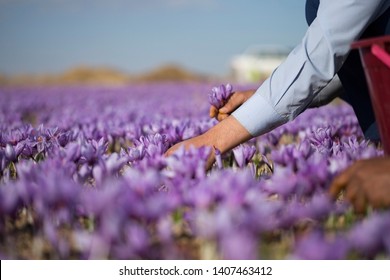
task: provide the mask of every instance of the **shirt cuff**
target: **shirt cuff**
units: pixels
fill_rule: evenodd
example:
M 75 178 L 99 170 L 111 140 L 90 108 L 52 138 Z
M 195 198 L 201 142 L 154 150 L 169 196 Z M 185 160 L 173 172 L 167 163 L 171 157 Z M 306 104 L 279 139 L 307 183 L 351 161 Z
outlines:
M 267 99 L 261 95 L 261 91 L 262 87 L 260 87 L 253 96 L 249 99 L 236 110 L 232 114 L 237 120 L 240 124 L 244 126 L 249 133 L 254 137 L 261 135 L 268 132 L 277 127 L 283 124 L 287 121 L 282 118 L 269 103 Z

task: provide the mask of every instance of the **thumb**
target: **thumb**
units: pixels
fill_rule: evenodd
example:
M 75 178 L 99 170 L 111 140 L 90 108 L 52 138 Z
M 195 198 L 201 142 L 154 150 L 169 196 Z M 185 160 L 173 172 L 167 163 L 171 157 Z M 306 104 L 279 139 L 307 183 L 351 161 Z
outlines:
M 218 114 L 217 119 L 219 121 L 221 121 L 225 119 L 230 115 L 228 114 L 220 114 L 222 113 Z
M 229 102 L 227 103 L 222 107 L 219 109 L 219 113 L 223 114 L 227 114 L 233 111 L 234 108 L 233 107 L 231 103 L 232 102 Z
M 218 113 L 218 109 L 214 106 L 211 106 L 209 111 L 209 115 L 211 119 L 212 118 L 216 117 Z
M 221 108 L 220 107 L 219 113 L 225 114 L 229 114 L 235 110 L 237 108 L 245 101 L 242 92 L 236 92 L 229 98 L 225 105 Z

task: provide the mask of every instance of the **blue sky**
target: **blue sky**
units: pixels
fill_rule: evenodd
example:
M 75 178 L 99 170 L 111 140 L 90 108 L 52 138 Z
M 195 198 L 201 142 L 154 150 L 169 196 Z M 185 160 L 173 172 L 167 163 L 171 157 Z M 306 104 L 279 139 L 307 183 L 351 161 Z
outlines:
M 228 71 L 229 61 L 233 55 L 243 52 L 248 46 L 258 44 L 281 44 L 294 47 L 300 40 L 306 29 L 304 14 L 305 0 L 145 0 L 0 0 L 0 74 L 40 73 L 57 73 L 79 65 L 112 67 L 130 73 L 137 73 L 147 71 L 162 64 L 175 63 L 192 70 L 207 74 L 225 75 Z

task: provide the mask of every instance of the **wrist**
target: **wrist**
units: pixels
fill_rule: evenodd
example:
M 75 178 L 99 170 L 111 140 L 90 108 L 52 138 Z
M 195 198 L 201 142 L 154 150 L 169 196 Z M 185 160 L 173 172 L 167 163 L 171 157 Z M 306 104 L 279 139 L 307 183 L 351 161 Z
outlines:
M 225 153 L 238 145 L 252 138 L 251 134 L 232 116 L 230 116 L 219 123 L 209 130 L 202 136 L 205 137 L 203 142 L 208 146 L 214 149 L 214 147 L 218 149 L 221 153 Z

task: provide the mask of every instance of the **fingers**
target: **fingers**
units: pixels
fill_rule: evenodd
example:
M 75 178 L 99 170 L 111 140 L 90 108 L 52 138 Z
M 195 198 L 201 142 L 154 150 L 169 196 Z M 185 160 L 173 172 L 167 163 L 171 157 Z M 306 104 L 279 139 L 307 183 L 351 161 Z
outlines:
M 329 192 L 332 198 L 335 199 L 336 199 L 340 192 L 344 189 L 345 189 L 347 183 L 349 179 L 349 176 L 345 175 L 347 174 L 342 173 L 334 179 L 330 187 Z
M 359 170 L 361 167 L 361 162 L 357 162 L 348 168 L 339 175 L 334 179 L 329 190 L 330 194 L 335 200 L 339 194 L 343 190 L 345 190 L 345 198 L 353 205 L 354 211 L 358 214 L 363 214 L 366 212 L 368 201 L 365 191 L 359 176 Z
M 211 118 L 215 118 L 219 121 L 221 121 L 228 117 L 230 113 L 231 113 L 241 105 L 244 101 L 244 97 L 242 93 L 238 92 L 235 92 L 230 98 L 225 105 L 218 110 L 215 106 L 211 106 L 209 112 L 210 119 Z
M 244 103 L 244 97 L 243 93 L 239 92 L 236 92 L 231 96 L 225 105 L 221 108 L 220 108 L 219 112 L 223 114 L 228 114 L 232 112 Z
M 354 208 L 355 212 L 359 214 L 363 214 L 366 213 L 367 207 L 367 199 L 364 193 L 365 192 L 358 192 L 354 200 L 352 201 L 351 202 Z
M 390 161 L 385 161 L 381 159 L 373 159 L 371 160 L 360 160 L 347 169 L 334 179 L 330 187 L 329 192 L 332 197 L 336 198 L 341 191 L 345 189 L 345 199 L 351 202 L 355 212 L 359 214 L 366 214 L 368 204 L 374 208 L 390 207 L 390 187 L 388 182 L 390 182 L 390 176 L 388 171 L 390 167 Z
M 219 121 L 221 121 L 225 119 L 235 110 L 239 107 L 255 93 L 255 90 L 247 90 L 249 91 L 234 92 L 228 100 L 224 106 L 219 109 L 218 110 L 215 106 L 211 106 L 209 111 L 209 115 L 211 118 L 215 118 Z
M 367 199 L 371 206 L 378 209 L 383 208 L 390 208 L 390 175 L 387 171 L 383 171 L 387 173 L 376 174 L 376 176 L 371 177 L 369 181 L 364 186 L 366 191 Z
M 217 117 L 218 113 L 218 109 L 214 106 L 213 105 L 210 107 L 209 114 L 210 118 L 212 118 Z
M 221 121 L 225 119 L 229 116 L 229 114 L 225 114 L 221 113 L 219 115 L 218 113 L 217 120 L 220 121 Z
M 230 115 L 226 113 L 219 113 L 217 108 L 213 106 L 211 106 L 210 109 L 209 114 L 210 118 L 215 118 L 219 121 L 221 121 L 228 117 Z
M 333 181 L 330 187 L 329 192 L 331 196 L 335 199 L 336 199 L 340 192 L 344 189 L 345 189 L 351 179 L 351 178 L 355 171 L 358 167 L 358 164 L 355 164 L 348 168 L 336 177 Z
M 366 213 L 368 201 L 366 195 L 365 191 L 358 179 L 354 179 L 350 182 L 349 182 L 346 188 L 346 198 L 352 205 L 356 214 L 362 214 Z
M 361 187 L 358 181 L 353 179 L 350 182 L 349 180 L 344 183 L 342 180 L 347 177 L 341 176 L 338 182 L 336 182 L 337 186 L 341 186 L 340 192 L 343 189 L 345 189 L 345 199 L 350 202 L 353 208 L 355 213 L 359 214 L 363 214 L 366 212 L 367 204 L 367 199 L 365 195 L 364 191 L 362 191 Z M 334 198 L 336 198 L 338 194 L 338 192 L 336 192 L 336 196 L 332 194 Z

